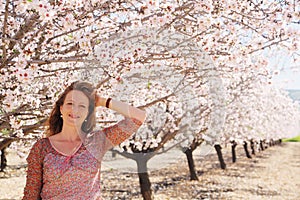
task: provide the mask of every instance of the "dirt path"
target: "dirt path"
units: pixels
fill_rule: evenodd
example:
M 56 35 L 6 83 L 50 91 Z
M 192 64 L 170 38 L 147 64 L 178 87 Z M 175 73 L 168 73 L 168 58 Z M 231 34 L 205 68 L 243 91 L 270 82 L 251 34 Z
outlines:
M 263 199 L 267 200 L 271 199 L 286 200 L 300 200 L 300 143 L 287 143 L 281 146 L 271 147 L 264 151 L 259 153 L 251 159 L 246 158 L 242 149 L 237 149 L 239 155 L 237 163 L 232 164 L 230 160 L 230 151 L 225 151 L 225 157 L 227 157 L 227 169 L 225 170 L 210 168 L 206 165 L 207 170 L 205 172 L 205 165 L 200 167 L 203 168 L 203 175 L 199 177 L 200 179 L 198 183 L 191 185 L 196 189 L 193 191 L 188 191 L 185 198 L 194 199 L 230 199 L 234 200 L 247 199 L 252 200 Z M 179 188 L 175 189 L 180 192 L 180 196 L 183 196 L 182 191 L 187 187 L 183 184 L 180 184 Z M 176 199 L 175 196 L 171 199 Z
M 266 199 L 272 198 L 273 199 L 300 199 L 300 147 L 299 143 L 289 143 L 286 146 L 269 149 L 264 155 L 263 159 L 258 159 L 257 165 L 250 168 L 248 172 L 245 180 L 250 179 L 245 184 L 236 186 L 237 191 L 245 191 L 245 193 L 249 199 L 258 199 L 255 197 L 260 197 Z M 245 189 L 248 183 L 252 189 Z M 250 169 L 253 168 L 253 171 Z
M 230 147 L 223 149 L 224 158 L 227 164 L 227 170 L 220 170 L 216 154 L 212 152 L 204 157 L 199 149 L 194 155 L 199 181 L 189 181 L 188 169 L 186 161 L 182 155 L 178 156 L 176 163 L 162 169 L 154 170 L 150 170 L 150 177 L 155 199 L 173 199 L 178 200 L 215 199 L 238 200 L 243 199 L 256 200 L 260 199 L 291 200 L 300 200 L 300 143 L 285 143 L 282 145 L 269 148 L 262 152 L 260 152 L 251 159 L 245 157 L 243 149 L 238 146 L 237 151 L 237 163 L 231 163 Z M 102 176 L 102 180 L 103 195 L 104 199 L 130 199 L 135 200 L 142 199 L 139 193 L 139 186 L 137 174 L 133 173 L 129 173 L 119 169 L 103 170 Z M 16 161 L 13 154 L 9 162 L 10 165 L 6 173 L 0 172 L 0 200 L 17 199 L 21 198 L 25 181 L 25 159 Z M 112 162 L 106 165 L 114 165 Z
M 237 147 L 237 162 L 232 164 L 230 147 L 222 149 L 227 166 L 226 170 L 220 169 L 216 154 L 213 152 L 204 157 L 199 155 L 199 151 L 194 155 L 199 181 L 190 181 L 187 167 L 187 163 L 185 159 L 179 160 L 178 163 L 157 171 L 152 171 L 150 174 L 155 199 L 190 200 L 208 199 L 215 200 L 271 200 L 300 200 L 300 143 L 285 143 L 279 146 L 272 147 L 258 153 L 250 159 L 246 158 L 243 148 L 240 146 Z M 120 198 L 138 200 L 142 199 L 139 193 L 139 188 L 137 176 L 124 173 L 113 172 L 115 173 L 103 173 L 104 187 L 103 194 L 106 199 L 122 199 Z M 122 190 L 115 190 L 110 188 L 122 188 Z

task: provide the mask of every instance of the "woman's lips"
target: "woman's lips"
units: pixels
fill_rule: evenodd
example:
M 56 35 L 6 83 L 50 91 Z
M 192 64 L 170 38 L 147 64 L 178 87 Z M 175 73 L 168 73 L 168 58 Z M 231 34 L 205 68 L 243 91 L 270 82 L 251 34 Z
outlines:
M 69 118 L 70 117 L 74 119 L 77 119 L 81 117 L 73 114 L 69 114 Z

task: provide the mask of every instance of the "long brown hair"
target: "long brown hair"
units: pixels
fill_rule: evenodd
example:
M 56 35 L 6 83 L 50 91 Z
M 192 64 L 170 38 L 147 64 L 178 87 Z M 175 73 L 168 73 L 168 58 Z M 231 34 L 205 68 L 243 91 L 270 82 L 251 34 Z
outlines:
M 82 132 L 88 133 L 93 130 L 96 124 L 95 107 L 95 90 L 92 84 L 85 82 L 77 81 L 75 82 L 74 82 L 66 88 L 64 92 L 60 95 L 53 108 L 49 117 L 48 122 L 48 129 L 46 133 L 46 136 L 50 137 L 48 136 L 54 135 L 60 132 L 61 132 L 63 124 L 63 120 L 61 116 L 60 107 L 62 105 L 63 105 L 65 99 L 68 93 L 73 90 L 77 90 L 82 92 L 88 97 L 89 101 L 89 105 L 87 118 L 84 121 L 81 127 Z

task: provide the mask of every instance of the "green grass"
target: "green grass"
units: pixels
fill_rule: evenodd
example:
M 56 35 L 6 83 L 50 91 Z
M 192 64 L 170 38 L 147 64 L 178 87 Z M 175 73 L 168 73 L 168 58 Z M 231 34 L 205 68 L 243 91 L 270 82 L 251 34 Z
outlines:
M 292 138 L 284 139 L 283 138 L 283 142 L 300 142 L 300 135 Z

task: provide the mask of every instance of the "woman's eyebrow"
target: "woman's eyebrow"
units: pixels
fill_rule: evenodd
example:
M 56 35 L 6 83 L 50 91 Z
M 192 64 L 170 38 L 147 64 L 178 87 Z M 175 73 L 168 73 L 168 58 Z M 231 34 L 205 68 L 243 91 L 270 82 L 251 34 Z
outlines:
M 66 99 L 66 102 L 77 102 L 72 99 Z M 87 105 L 88 103 L 81 101 L 77 104 L 81 104 L 80 105 L 82 104 Z
M 73 99 L 67 99 L 64 101 L 72 101 L 73 103 Z

